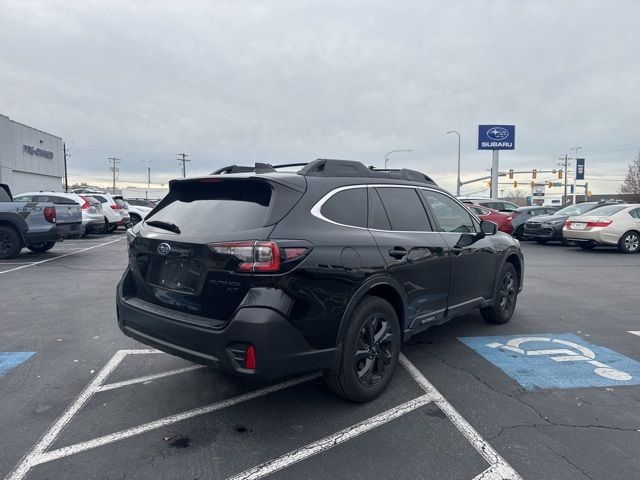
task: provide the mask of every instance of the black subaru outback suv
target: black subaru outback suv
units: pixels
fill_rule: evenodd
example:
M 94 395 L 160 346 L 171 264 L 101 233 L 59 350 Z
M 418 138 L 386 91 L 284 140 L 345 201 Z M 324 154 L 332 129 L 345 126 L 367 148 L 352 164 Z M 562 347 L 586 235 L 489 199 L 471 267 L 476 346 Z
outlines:
M 385 390 L 397 365 L 401 343 L 417 333 L 478 307 L 487 322 L 506 323 L 514 312 L 517 296 L 522 287 L 523 261 L 518 241 L 497 231 L 494 223 L 478 221 L 464 206 L 425 175 L 411 170 L 379 171 L 358 162 L 320 159 L 307 164 L 297 172 L 280 172 L 266 163 L 250 167 L 229 167 L 206 177 L 170 181 L 170 192 L 145 220 L 128 232 L 129 264 L 117 289 L 118 324 L 126 335 L 166 352 L 237 374 L 270 379 L 322 368 L 330 390 L 353 401 L 369 401 Z

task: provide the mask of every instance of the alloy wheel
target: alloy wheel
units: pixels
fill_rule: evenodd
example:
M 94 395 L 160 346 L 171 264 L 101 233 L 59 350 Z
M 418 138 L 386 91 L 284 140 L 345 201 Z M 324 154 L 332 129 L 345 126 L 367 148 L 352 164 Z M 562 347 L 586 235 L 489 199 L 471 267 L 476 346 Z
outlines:
M 360 331 L 356 340 L 356 346 L 353 360 L 358 380 L 365 386 L 373 386 L 384 378 L 392 361 L 395 340 L 389 321 L 380 314 L 374 314 L 365 321 Z
M 624 246 L 626 250 L 630 252 L 634 252 L 637 251 L 640 245 L 640 241 L 639 237 L 635 234 L 630 234 L 625 237 L 624 242 Z
M 503 278 L 502 281 L 500 293 L 500 308 L 503 315 L 508 316 L 511 312 L 514 307 L 515 303 L 516 293 L 516 284 L 514 275 L 510 272 L 507 272 Z

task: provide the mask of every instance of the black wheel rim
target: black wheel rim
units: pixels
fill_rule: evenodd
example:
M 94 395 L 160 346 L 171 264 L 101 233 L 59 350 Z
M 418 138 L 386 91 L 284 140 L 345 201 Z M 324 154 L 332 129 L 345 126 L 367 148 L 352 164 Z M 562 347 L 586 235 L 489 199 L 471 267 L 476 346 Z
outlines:
M 5 254 L 9 252 L 12 248 L 12 240 L 10 236 L 6 233 L 0 233 L 0 254 Z
M 374 314 L 365 321 L 360 331 L 356 340 L 355 351 L 353 359 L 357 377 L 360 382 L 367 387 L 375 385 L 383 379 L 389 370 L 393 357 L 393 351 L 395 343 L 395 339 L 389 321 L 380 314 Z
M 500 295 L 500 307 L 502 314 L 506 316 L 510 315 L 510 314 L 514 307 L 516 295 L 516 283 L 515 278 L 512 272 L 507 272 L 504 276 L 502 280 Z

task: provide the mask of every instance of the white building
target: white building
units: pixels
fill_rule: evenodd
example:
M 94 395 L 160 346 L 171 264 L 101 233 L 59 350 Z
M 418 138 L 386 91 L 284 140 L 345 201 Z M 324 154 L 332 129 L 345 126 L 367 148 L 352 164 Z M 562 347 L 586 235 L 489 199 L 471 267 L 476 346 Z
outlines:
M 27 191 L 50 190 L 62 190 L 64 172 L 63 140 L 59 137 L 16 122 L 5 116 L 0 114 L 0 183 L 7 183 L 14 195 Z

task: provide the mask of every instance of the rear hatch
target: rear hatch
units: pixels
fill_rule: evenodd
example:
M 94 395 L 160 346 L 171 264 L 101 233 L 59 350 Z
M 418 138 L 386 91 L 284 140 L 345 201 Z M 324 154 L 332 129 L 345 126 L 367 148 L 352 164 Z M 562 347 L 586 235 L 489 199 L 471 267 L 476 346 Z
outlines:
M 46 194 L 40 194 L 36 197 L 36 201 L 41 202 L 53 202 L 56 210 L 56 225 L 59 227 L 64 226 L 68 226 L 82 223 L 82 218 L 81 207 L 75 200 L 53 194 L 48 195 Z
M 251 285 L 252 276 L 257 272 L 267 272 L 276 261 L 280 265 L 280 251 L 268 238 L 274 227 L 300 199 L 307 185 L 303 176 L 295 176 L 293 183 L 255 176 L 242 176 L 230 179 L 228 175 L 224 179 L 219 177 L 171 181 L 169 193 L 139 227 L 135 227 L 136 233 L 129 245 L 130 265 L 133 275 L 133 291 L 127 294 L 166 308 L 191 314 L 183 317 L 189 321 L 198 317 L 201 323 L 213 325 L 229 319 L 245 297 Z

